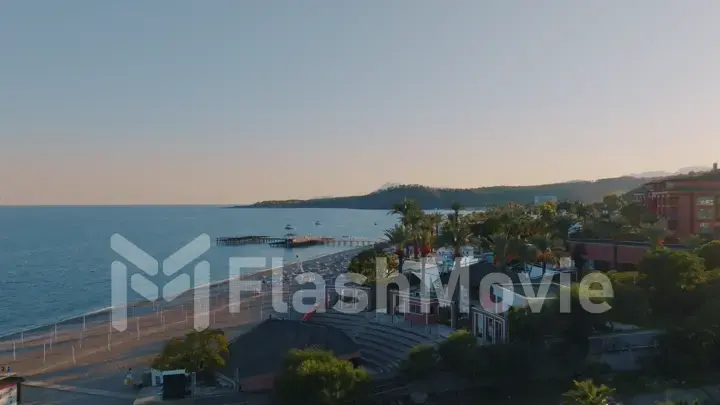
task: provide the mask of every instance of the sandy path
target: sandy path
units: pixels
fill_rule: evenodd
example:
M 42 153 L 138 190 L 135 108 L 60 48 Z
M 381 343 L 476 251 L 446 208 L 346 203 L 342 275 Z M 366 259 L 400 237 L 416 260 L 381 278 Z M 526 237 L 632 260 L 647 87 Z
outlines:
M 51 345 L 46 343 L 44 349 L 42 344 L 31 347 L 26 346 L 25 350 L 16 353 L 16 359 L 12 360 L 12 353 L 5 353 L 0 359 L 0 364 L 11 364 L 13 372 L 28 377 L 48 372 L 94 364 L 113 362 L 133 354 L 137 357 L 147 357 L 148 353 L 143 353 L 143 348 L 151 347 L 151 357 L 157 354 L 160 345 L 173 337 L 180 337 L 193 329 L 193 313 L 192 308 L 175 307 L 163 309 L 161 316 L 159 312 L 139 317 L 129 321 L 128 329 L 122 333 L 111 329 L 107 325 L 99 325 L 84 332 L 67 333 Z M 241 313 L 229 314 L 227 300 L 216 299 L 212 301 L 209 317 L 211 328 L 232 329 L 261 321 L 261 311 L 265 319 L 270 309 L 272 294 L 268 292 L 245 299 L 241 306 Z M 140 332 L 139 340 L 137 330 L 138 323 Z
M 85 366 L 106 364 L 112 368 L 149 364 L 153 357 L 158 354 L 164 343 L 172 337 L 180 337 L 193 329 L 193 312 L 192 291 L 185 296 L 177 297 L 173 302 L 174 306 L 152 311 L 151 304 L 138 305 L 140 316 L 128 318 L 128 328 L 122 333 L 111 328 L 109 320 L 88 325 L 86 330 L 82 331 L 82 323 L 77 327 L 58 328 L 56 337 L 53 330 L 35 335 L 33 340 L 26 339 L 22 348 L 17 342 L 14 360 L 12 349 L 0 352 L 0 364 L 10 364 L 13 372 L 27 377 L 49 375 L 62 370 L 80 369 Z M 267 318 L 272 311 L 273 292 L 243 294 L 239 313 L 229 313 L 227 283 L 221 283 L 211 290 L 210 311 L 206 312 L 211 328 L 222 328 L 232 337 L 237 331 Z M 307 272 L 321 267 L 327 267 L 339 270 L 345 267 L 351 252 L 345 252 L 303 263 Z M 276 292 L 275 298 L 288 302 L 291 295 L 297 288 L 286 286 L 284 292 Z M 272 271 L 253 275 L 254 278 L 270 275 Z

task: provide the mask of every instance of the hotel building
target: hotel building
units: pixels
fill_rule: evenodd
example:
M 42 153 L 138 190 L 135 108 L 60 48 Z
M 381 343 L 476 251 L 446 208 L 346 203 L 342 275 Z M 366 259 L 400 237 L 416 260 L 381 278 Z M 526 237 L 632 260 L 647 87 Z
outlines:
M 666 219 L 668 230 L 675 236 L 681 238 L 694 234 L 710 235 L 720 239 L 720 172 L 715 162 L 711 171 L 693 174 L 671 177 L 650 182 L 644 185 L 644 193 L 636 193 L 635 200 L 643 201 L 660 217 Z

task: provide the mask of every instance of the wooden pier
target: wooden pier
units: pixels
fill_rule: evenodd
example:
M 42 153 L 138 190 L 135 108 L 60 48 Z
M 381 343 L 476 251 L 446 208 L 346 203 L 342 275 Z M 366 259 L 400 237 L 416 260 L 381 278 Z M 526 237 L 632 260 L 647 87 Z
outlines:
M 250 235 L 252 236 L 220 237 L 216 238 L 216 245 L 232 246 L 252 244 L 267 244 L 274 247 L 291 248 L 297 248 L 321 245 L 354 246 L 370 246 L 383 242 L 379 240 L 360 238 L 341 238 L 310 236 L 290 236 L 276 237 Z
M 257 244 L 264 244 L 269 243 L 274 240 L 279 238 L 273 238 L 266 236 L 253 236 L 225 237 L 220 237 L 216 239 L 216 245 L 234 245 Z
M 303 237 L 296 237 L 288 238 L 281 240 L 277 240 L 269 242 L 270 246 L 291 248 L 302 247 L 306 247 L 320 245 L 335 244 L 335 238 L 323 237 L 319 237 L 305 236 Z

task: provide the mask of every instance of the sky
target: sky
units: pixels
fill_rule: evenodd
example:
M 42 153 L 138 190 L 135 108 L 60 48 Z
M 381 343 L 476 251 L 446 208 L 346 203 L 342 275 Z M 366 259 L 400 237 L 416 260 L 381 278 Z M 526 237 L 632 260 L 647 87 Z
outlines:
M 539 184 L 711 164 L 720 159 L 720 2 L 713 0 L 502 1 L 480 0 L 251 1 L 143 0 L 109 1 L 87 0 L 7 0 L 0 3 L 0 204 L 232 204 L 274 199 L 363 194 L 389 182 L 454 187 Z

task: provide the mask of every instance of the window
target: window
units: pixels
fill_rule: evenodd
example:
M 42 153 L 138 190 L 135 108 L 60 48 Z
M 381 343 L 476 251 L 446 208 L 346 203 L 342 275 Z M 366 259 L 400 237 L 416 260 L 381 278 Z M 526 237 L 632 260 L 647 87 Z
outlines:
M 700 223 L 700 233 L 712 233 L 712 229 L 710 225 L 710 223 L 702 222 L 704 223 Z
M 697 197 L 696 202 L 697 205 L 706 205 L 713 206 L 714 204 L 715 198 L 713 197 L 705 196 L 703 197 Z
M 714 209 L 710 208 L 702 208 L 698 210 L 697 217 L 700 219 L 712 219 L 714 216 Z

